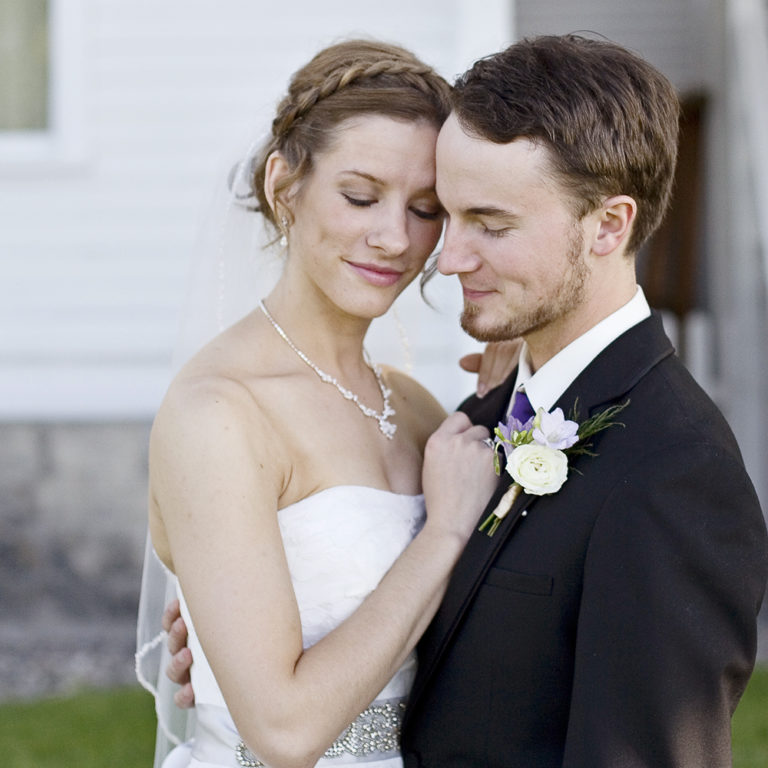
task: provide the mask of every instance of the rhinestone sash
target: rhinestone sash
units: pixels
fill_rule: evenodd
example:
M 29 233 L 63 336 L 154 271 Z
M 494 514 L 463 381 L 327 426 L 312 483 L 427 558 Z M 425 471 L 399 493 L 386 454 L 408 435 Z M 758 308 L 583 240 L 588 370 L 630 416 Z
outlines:
M 400 748 L 400 733 L 405 706 L 405 697 L 375 701 L 358 716 L 324 754 L 324 759 L 333 759 L 348 755 L 363 759 L 383 759 L 397 755 Z M 264 764 L 249 751 L 244 742 L 240 741 L 236 746 L 235 751 L 238 764 L 244 768 L 264 768 Z

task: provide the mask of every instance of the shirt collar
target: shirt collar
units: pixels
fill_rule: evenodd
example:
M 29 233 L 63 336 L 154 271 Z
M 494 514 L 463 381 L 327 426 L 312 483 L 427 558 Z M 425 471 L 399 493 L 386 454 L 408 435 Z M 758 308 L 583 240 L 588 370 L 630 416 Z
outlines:
M 583 370 L 612 342 L 630 328 L 650 316 L 651 312 L 642 289 L 638 286 L 634 296 L 630 301 L 598 323 L 564 348 L 543 365 L 533 374 L 531 370 L 527 346 L 524 342 L 521 350 L 515 389 L 523 385 L 534 410 L 541 408 L 550 411 L 559 398 Z

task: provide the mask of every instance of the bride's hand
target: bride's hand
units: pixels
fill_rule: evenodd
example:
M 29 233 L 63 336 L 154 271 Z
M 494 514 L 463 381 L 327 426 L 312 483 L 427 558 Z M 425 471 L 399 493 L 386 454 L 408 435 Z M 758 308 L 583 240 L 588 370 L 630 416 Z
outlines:
M 171 659 L 166 668 L 166 674 L 169 679 L 181 687 L 174 695 L 174 702 L 179 708 L 186 709 L 194 707 L 194 694 L 190 677 L 190 669 L 193 661 L 191 652 L 187 646 L 188 631 L 180 612 L 179 600 L 173 600 L 166 607 L 162 617 L 162 627 L 168 633 L 167 646 Z
M 499 385 L 507 378 L 517 365 L 522 344 L 522 338 L 505 341 L 488 343 L 482 353 L 474 353 L 463 356 L 459 361 L 460 368 L 468 372 L 478 374 L 476 392 L 478 397 L 482 397 L 491 389 Z
M 485 427 L 472 425 L 468 417 L 462 412 L 450 414 L 428 440 L 425 451 L 422 479 L 427 511 L 427 522 L 459 535 L 465 542 L 478 524 L 478 520 L 498 482 L 493 466 L 493 455 L 485 441 L 490 435 Z

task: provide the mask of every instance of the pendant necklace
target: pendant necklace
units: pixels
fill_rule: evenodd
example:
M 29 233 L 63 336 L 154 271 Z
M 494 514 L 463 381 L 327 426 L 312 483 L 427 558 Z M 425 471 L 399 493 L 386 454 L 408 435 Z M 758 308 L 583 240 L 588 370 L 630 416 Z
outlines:
M 355 403 L 362 413 L 366 416 L 376 420 L 383 435 L 388 439 L 392 439 L 398 426 L 391 422 L 388 417 L 397 414 L 390 405 L 389 398 L 391 390 L 385 386 L 379 366 L 371 362 L 366 350 L 363 351 L 366 364 L 371 368 L 381 393 L 383 401 L 383 407 L 381 413 L 361 403 L 357 395 L 340 384 L 336 378 L 325 372 L 313 362 L 297 347 L 271 315 L 262 301 L 259 301 L 259 307 L 278 334 L 305 364 L 309 366 L 318 376 L 322 381 L 335 387 L 344 398 Z

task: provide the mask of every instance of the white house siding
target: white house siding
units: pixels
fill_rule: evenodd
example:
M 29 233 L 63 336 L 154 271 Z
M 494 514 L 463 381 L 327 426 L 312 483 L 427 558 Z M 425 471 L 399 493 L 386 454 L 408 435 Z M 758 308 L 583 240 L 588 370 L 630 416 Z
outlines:
M 290 73 L 322 46 L 346 35 L 361 34 L 402 42 L 450 77 L 465 66 L 455 60 L 463 36 L 455 22 L 462 3 L 394 1 L 389 3 L 208 1 L 83 0 L 83 153 L 78 162 L 64 164 L 0 163 L 0 248 L 4 273 L 0 286 L 0 419 L 33 419 L 150 417 L 168 381 L 168 366 L 188 258 L 200 212 L 217 173 L 222 173 L 235 152 L 264 130 Z M 428 345 L 416 355 L 427 363 L 455 358 L 464 344 L 451 317 L 436 324 Z M 440 396 L 451 404 L 472 383 L 443 373 L 433 380 Z

